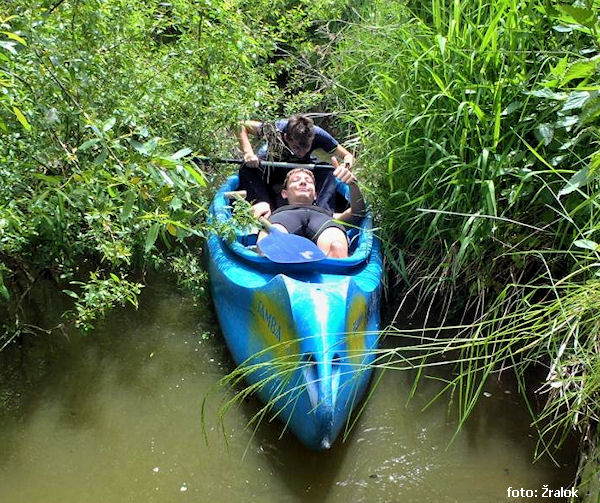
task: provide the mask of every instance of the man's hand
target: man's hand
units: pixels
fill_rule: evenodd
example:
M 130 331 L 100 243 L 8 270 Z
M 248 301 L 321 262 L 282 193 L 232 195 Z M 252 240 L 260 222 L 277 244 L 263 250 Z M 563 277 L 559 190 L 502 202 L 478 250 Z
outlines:
M 262 218 L 268 219 L 271 215 L 271 209 L 269 203 L 265 202 L 260 202 L 253 205 L 252 208 L 253 216 L 257 219 Z
M 350 183 L 356 181 L 356 177 L 352 174 L 348 166 L 353 164 L 354 160 L 353 156 L 349 153 L 344 159 L 344 164 L 340 165 L 340 164 L 336 157 L 332 157 L 332 165 L 334 166 L 334 170 L 333 175 L 345 183 Z M 350 158 L 352 159 L 350 163 Z M 348 158 L 348 161 L 345 159 Z
M 244 154 L 244 163 L 249 167 L 254 168 L 258 168 L 259 164 L 259 160 L 257 156 L 252 152 L 253 153 L 248 153 Z

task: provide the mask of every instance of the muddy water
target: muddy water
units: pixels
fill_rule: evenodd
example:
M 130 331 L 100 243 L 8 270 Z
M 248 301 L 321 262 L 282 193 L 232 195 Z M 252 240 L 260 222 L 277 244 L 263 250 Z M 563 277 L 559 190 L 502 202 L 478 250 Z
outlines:
M 255 433 L 244 428 L 259 406 L 253 399 L 231 408 L 221 428 L 218 410 L 233 394 L 216 383 L 233 368 L 220 336 L 210 307 L 198 305 L 164 281 L 156 281 L 146 289 L 139 311 L 118 311 L 88 336 L 29 337 L 22 348 L 14 346 L 0 355 L 0 503 L 131 502 L 365 502 L 439 503 L 444 502 L 565 501 L 541 497 L 544 483 L 554 489 L 567 485 L 574 472 L 573 463 L 555 465 L 547 459 L 532 464 L 535 440 L 525 408 L 512 389 L 492 383 L 472 419 L 452 442 L 455 426 L 444 401 L 422 410 L 441 385 L 437 381 L 425 382 L 413 400 L 407 402 L 412 377 L 406 373 L 386 372 L 345 443 L 336 443 L 331 451 L 322 453 L 308 452 L 286 433 L 280 440 L 281 426 L 277 423 L 263 423 Z M 506 497 L 508 488 L 538 490 L 538 498 L 527 500 Z

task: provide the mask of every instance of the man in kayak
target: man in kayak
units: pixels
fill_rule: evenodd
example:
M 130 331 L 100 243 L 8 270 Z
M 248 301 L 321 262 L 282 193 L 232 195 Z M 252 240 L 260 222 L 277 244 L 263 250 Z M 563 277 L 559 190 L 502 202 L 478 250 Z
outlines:
M 253 202 L 253 216 L 268 218 L 273 210 L 286 203 L 280 198 L 281 187 L 288 170 L 280 168 L 270 170 L 260 167 L 260 160 L 301 163 L 314 163 L 318 160 L 312 155 L 313 151 L 320 149 L 343 160 L 332 173 L 330 169 L 315 169 L 315 176 L 319 195 L 317 201 L 318 205 L 332 211 L 336 210 L 335 176 L 346 183 L 354 177 L 350 171 L 355 161 L 353 155 L 326 131 L 314 124 L 312 119 L 302 115 L 295 115 L 287 119 L 280 120 L 272 124 L 267 122 L 249 121 L 242 121 L 238 140 L 244 156 L 245 163 L 239 171 L 240 184 L 238 189 L 247 191 L 249 201 Z M 256 154 L 249 139 L 252 135 L 266 141 Z
M 300 168 L 290 170 L 284 181 L 281 195 L 287 204 L 273 211 L 269 219 L 273 226 L 285 233 L 291 233 L 305 237 L 315 242 L 320 249 L 329 257 L 338 258 L 344 258 L 348 256 L 348 241 L 343 222 L 354 224 L 358 224 L 366 213 L 365 203 L 354 176 L 349 180 L 350 192 L 350 207 L 339 213 L 334 213 L 316 204 L 318 196 L 315 187 L 315 178 L 311 170 Z M 268 234 L 264 231 L 260 231 L 258 238 L 258 246 L 260 249 L 260 240 Z M 338 160 L 334 157 L 331 161 L 337 170 L 340 166 Z

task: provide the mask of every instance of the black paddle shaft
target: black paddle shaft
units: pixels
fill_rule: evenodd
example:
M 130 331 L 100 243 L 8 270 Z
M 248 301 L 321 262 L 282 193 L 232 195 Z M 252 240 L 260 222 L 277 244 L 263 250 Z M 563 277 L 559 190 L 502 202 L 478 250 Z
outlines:
M 300 163 L 280 162 L 276 162 L 260 160 L 259 162 L 260 166 L 271 168 L 282 168 L 291 169 L 302 168 L 312 170 L 316 168 L 327 169 L 335 169 L 334 165 L 322 163 Z M 243 165 L 246 161 L 239 159 L 232 159 L 216 158 L 199 156 L 194 158 L 195 161 L 199 161 L 201 163 L 222 163 Z

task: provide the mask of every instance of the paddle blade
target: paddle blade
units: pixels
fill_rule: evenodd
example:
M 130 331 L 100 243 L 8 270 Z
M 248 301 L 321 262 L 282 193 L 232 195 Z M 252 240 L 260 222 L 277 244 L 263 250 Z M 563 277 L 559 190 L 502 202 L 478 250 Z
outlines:
M 260 241 L 258 246 L 262 253 L 273 262 L 282 263 L 304 263 L 320 261 L 327 257 L 324 252 L 317 247 L 313 242 L 306 238 L 292 234 L 288 234 L 272 228 L 267 236 Z

